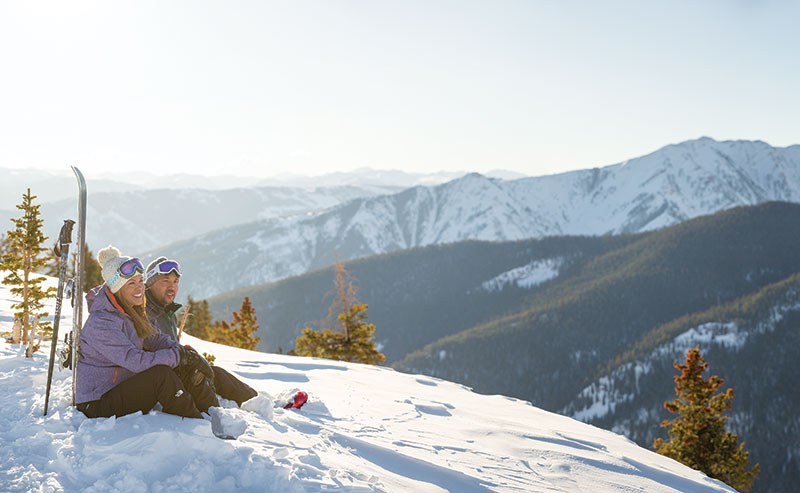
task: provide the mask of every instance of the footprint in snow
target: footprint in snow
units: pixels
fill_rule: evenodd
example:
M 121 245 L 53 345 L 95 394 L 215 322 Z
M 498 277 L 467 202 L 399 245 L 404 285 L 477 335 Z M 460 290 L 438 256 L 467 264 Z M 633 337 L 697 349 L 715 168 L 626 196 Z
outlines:
M 432 402 L 415 402 L 410 399 L 406 399 L 404 403 L 413 405 L 418 413 L 425 414 L 443 416 L 451 416 L 450 410 L 454 409 L 454 406 L 446 403 Z

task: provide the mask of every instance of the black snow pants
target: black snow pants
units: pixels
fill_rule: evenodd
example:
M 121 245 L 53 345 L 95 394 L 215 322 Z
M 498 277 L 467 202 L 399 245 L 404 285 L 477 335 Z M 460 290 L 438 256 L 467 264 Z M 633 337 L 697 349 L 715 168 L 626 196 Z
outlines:
M 239 405 L 257 395 L 256 391 L 248 385 L 238 379 L 233 375 L 227 371 L 217 366 L 212 366 L 214 374 L 214 385 L 218 394 L 223 398 L 235 401 Z
M 157 403 L 161 403 L 164 412 L 190 418 L 203 418 L 199 410 L 206 411 L 209 406 L 218 404 L 213 389 L 205 379 L 203 383 L 188 388 L 172 368 L 165 365 L 156 365 L 125 380 L 108 391 L 99 400 L 76 404 L 77 408 L 89 418 L 117 416 L 122 416 L 138 412 L 148 413 Z

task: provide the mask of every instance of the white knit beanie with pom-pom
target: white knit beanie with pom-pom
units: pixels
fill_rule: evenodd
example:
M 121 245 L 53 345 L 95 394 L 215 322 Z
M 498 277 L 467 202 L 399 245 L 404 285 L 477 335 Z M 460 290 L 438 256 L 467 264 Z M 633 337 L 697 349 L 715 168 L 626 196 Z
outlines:
M 114 275 L 122 265 L 133 257 L 122 256 L 120 252 L 116 247 L 110 245 L 98 251 L 97 258 L 102 270 L 101 273 L 103 280 L 106 281 L 111 292 L 116 293 L 129 279 Z M 112 280 L 109 285 L 110 278 Z

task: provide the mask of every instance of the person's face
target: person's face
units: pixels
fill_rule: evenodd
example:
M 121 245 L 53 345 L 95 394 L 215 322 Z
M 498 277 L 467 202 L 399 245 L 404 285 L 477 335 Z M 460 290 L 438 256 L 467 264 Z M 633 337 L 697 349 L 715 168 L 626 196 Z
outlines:
M 160 278 L 150 285 L 149 289 L 152 297 L 156 302 L 163 306 L 166 306 L 173 302 L 178 293 L 179 283 L 179 278 L 174 272 Z
M 140 306 L 143 302 L 144 287 L 143 276 L 139 273 L 137 273 L 124 284 L 117 294 L 129 305 L 134 306 Z

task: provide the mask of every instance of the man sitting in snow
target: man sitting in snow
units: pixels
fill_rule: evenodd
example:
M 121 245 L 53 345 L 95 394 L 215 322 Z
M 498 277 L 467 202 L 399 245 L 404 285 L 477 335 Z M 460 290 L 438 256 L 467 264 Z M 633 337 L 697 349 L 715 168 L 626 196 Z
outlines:
M 181 271 L 178 262 L 162 256 L 151 262 L 145 270 L 146 302 L 146 313 L 153 327 L 177 342 L 178 338 L 176 313 L 183 306 L 174 302 L 178 292 Z M 221 397 L 235 401 L 239 405 L 257 395 L 256 391 L 227 371 L 217 366 L 211 366 L 214 374 L 213 384 L 217 392 Z

